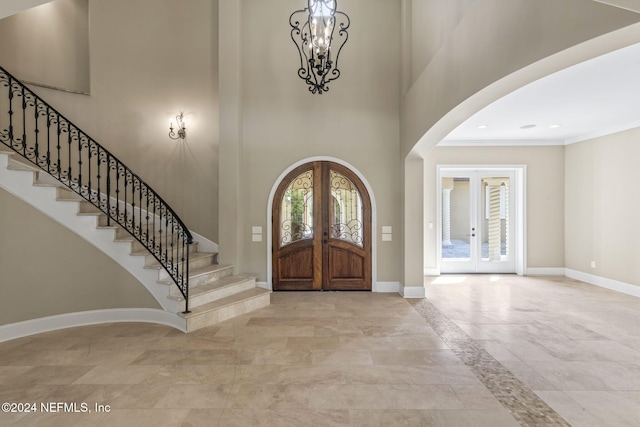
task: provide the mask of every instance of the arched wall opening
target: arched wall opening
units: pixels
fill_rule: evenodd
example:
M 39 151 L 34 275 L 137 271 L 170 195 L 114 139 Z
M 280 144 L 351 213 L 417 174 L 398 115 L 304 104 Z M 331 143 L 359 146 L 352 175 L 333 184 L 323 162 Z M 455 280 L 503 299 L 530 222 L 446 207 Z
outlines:
M 425 243 L 424 233 L 429 225 L 424 223 L 426 204 L 434 202 L 425 198 L 425 173 L 430 173 L 425 170 L 425 160 L 429 157 L 431 152 L 448 134 L 470 117 L 493 102 L 534 81 L 590 59 L 640 42 L 640 24 L 633 24 L 583 42 L 532 63 L 502 78 L 472 94 L 441 117 L 416 141 L 409 147 L 403 162 L 404 230 L 404 286 L 415 287 L 423 286 Z

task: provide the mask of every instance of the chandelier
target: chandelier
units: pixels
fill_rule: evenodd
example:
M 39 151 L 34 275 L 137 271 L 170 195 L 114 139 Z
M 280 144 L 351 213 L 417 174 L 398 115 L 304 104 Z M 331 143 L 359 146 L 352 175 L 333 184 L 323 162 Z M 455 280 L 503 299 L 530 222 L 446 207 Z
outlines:
M 303 79 L 309 87 L 309 91 L 314 94 L 321 94 L 329 90 L 328 83 L 340 77 L 340 71 L 338 67 L 338 59 L 342 48 L 348 39 L 349 17 L 344 13 L 336 10 L 338 0 L 308 0 L 308 7 L 294 12 L 290 15 L 291 37 L 298 49 L 300 60 L 300 66 L 298 70 L 299 77 Z

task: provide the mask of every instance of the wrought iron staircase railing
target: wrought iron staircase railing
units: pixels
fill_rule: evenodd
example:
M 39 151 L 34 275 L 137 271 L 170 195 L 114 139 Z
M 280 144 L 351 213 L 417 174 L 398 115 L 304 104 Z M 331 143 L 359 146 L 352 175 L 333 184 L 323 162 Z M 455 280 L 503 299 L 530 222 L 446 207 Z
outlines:
M 128 167 L 105 148 L 81 130 L 4 69 L 0 66 L 0 142 L 40 169 L 46 172 L 100 210 L 107 218 L 107 226 L 113 221 L 128 232 L 149 251 L 174 281 L 185 299 L 185 313 L 189 313 L 189 247 L 194 241 L 189 230 L 168 204 L 146 183 Z

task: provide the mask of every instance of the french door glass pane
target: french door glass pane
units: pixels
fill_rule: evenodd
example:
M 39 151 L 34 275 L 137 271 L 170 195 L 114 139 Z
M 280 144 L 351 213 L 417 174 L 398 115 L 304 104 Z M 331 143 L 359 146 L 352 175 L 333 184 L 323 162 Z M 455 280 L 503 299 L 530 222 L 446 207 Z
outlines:
M 294 242 L 304 239 L 310 239 L 313 235 L 313 171 L 309 170 L 296 177 L 288 186 L 283 195 L 280 212 L 280 246 L 283 247 Z
M 494 262 L 507 261 L 509 257 L 510 250 L 509 245 L 509 195 L 510 179 L 507 177 L 485 177 L 481 180 L 483 212 L 482 219 L 483 223 L 482 232 L 482 238 L 481 257 L 482 261 Z
M 353 183 L 347 178 L 339 172 L 330 170 L 330 184 L 331 202 L 329 206 L 330 210 L 330 215 L 329 219 L 331 238 L 333 238 L 347 241 L 362 247 L 363 243 L 363 207 L 362 198 L 359 192 Z
M 471 200 L 470 177 L 464 177 L 456 178 L 450 177 L 442 178 L 442 257 L 443 261 L 470 261 L 471 257 L 470 234 L 471 212 Z

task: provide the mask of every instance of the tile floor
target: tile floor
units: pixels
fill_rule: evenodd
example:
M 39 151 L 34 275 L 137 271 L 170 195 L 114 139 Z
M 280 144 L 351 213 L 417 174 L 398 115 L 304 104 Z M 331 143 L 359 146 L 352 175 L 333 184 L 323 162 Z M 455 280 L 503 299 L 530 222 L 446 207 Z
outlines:
M 31 426 L 357 426 L 513 426 L 521 425 L 640 426 L 640 299 L 562 278 L 475 275 L 426 278 L 427 300 L 406 300 L 394 294 L 350 293 L 273 293 L 271 306 L 245 316 L 186 335 L 165 326 L 145 324 L 104 324 L 57 331 L 0 343 L 0 402 L 37 403 L 38 413 L 0 413 L 0 425 Z M 77 405 L 80 412 L 84 403 L 92 413 L 42 413 L 40 404 L 55 406 L 59 402 Z M 95 405 L 109 405 L 110 412 L 97 413 Z

